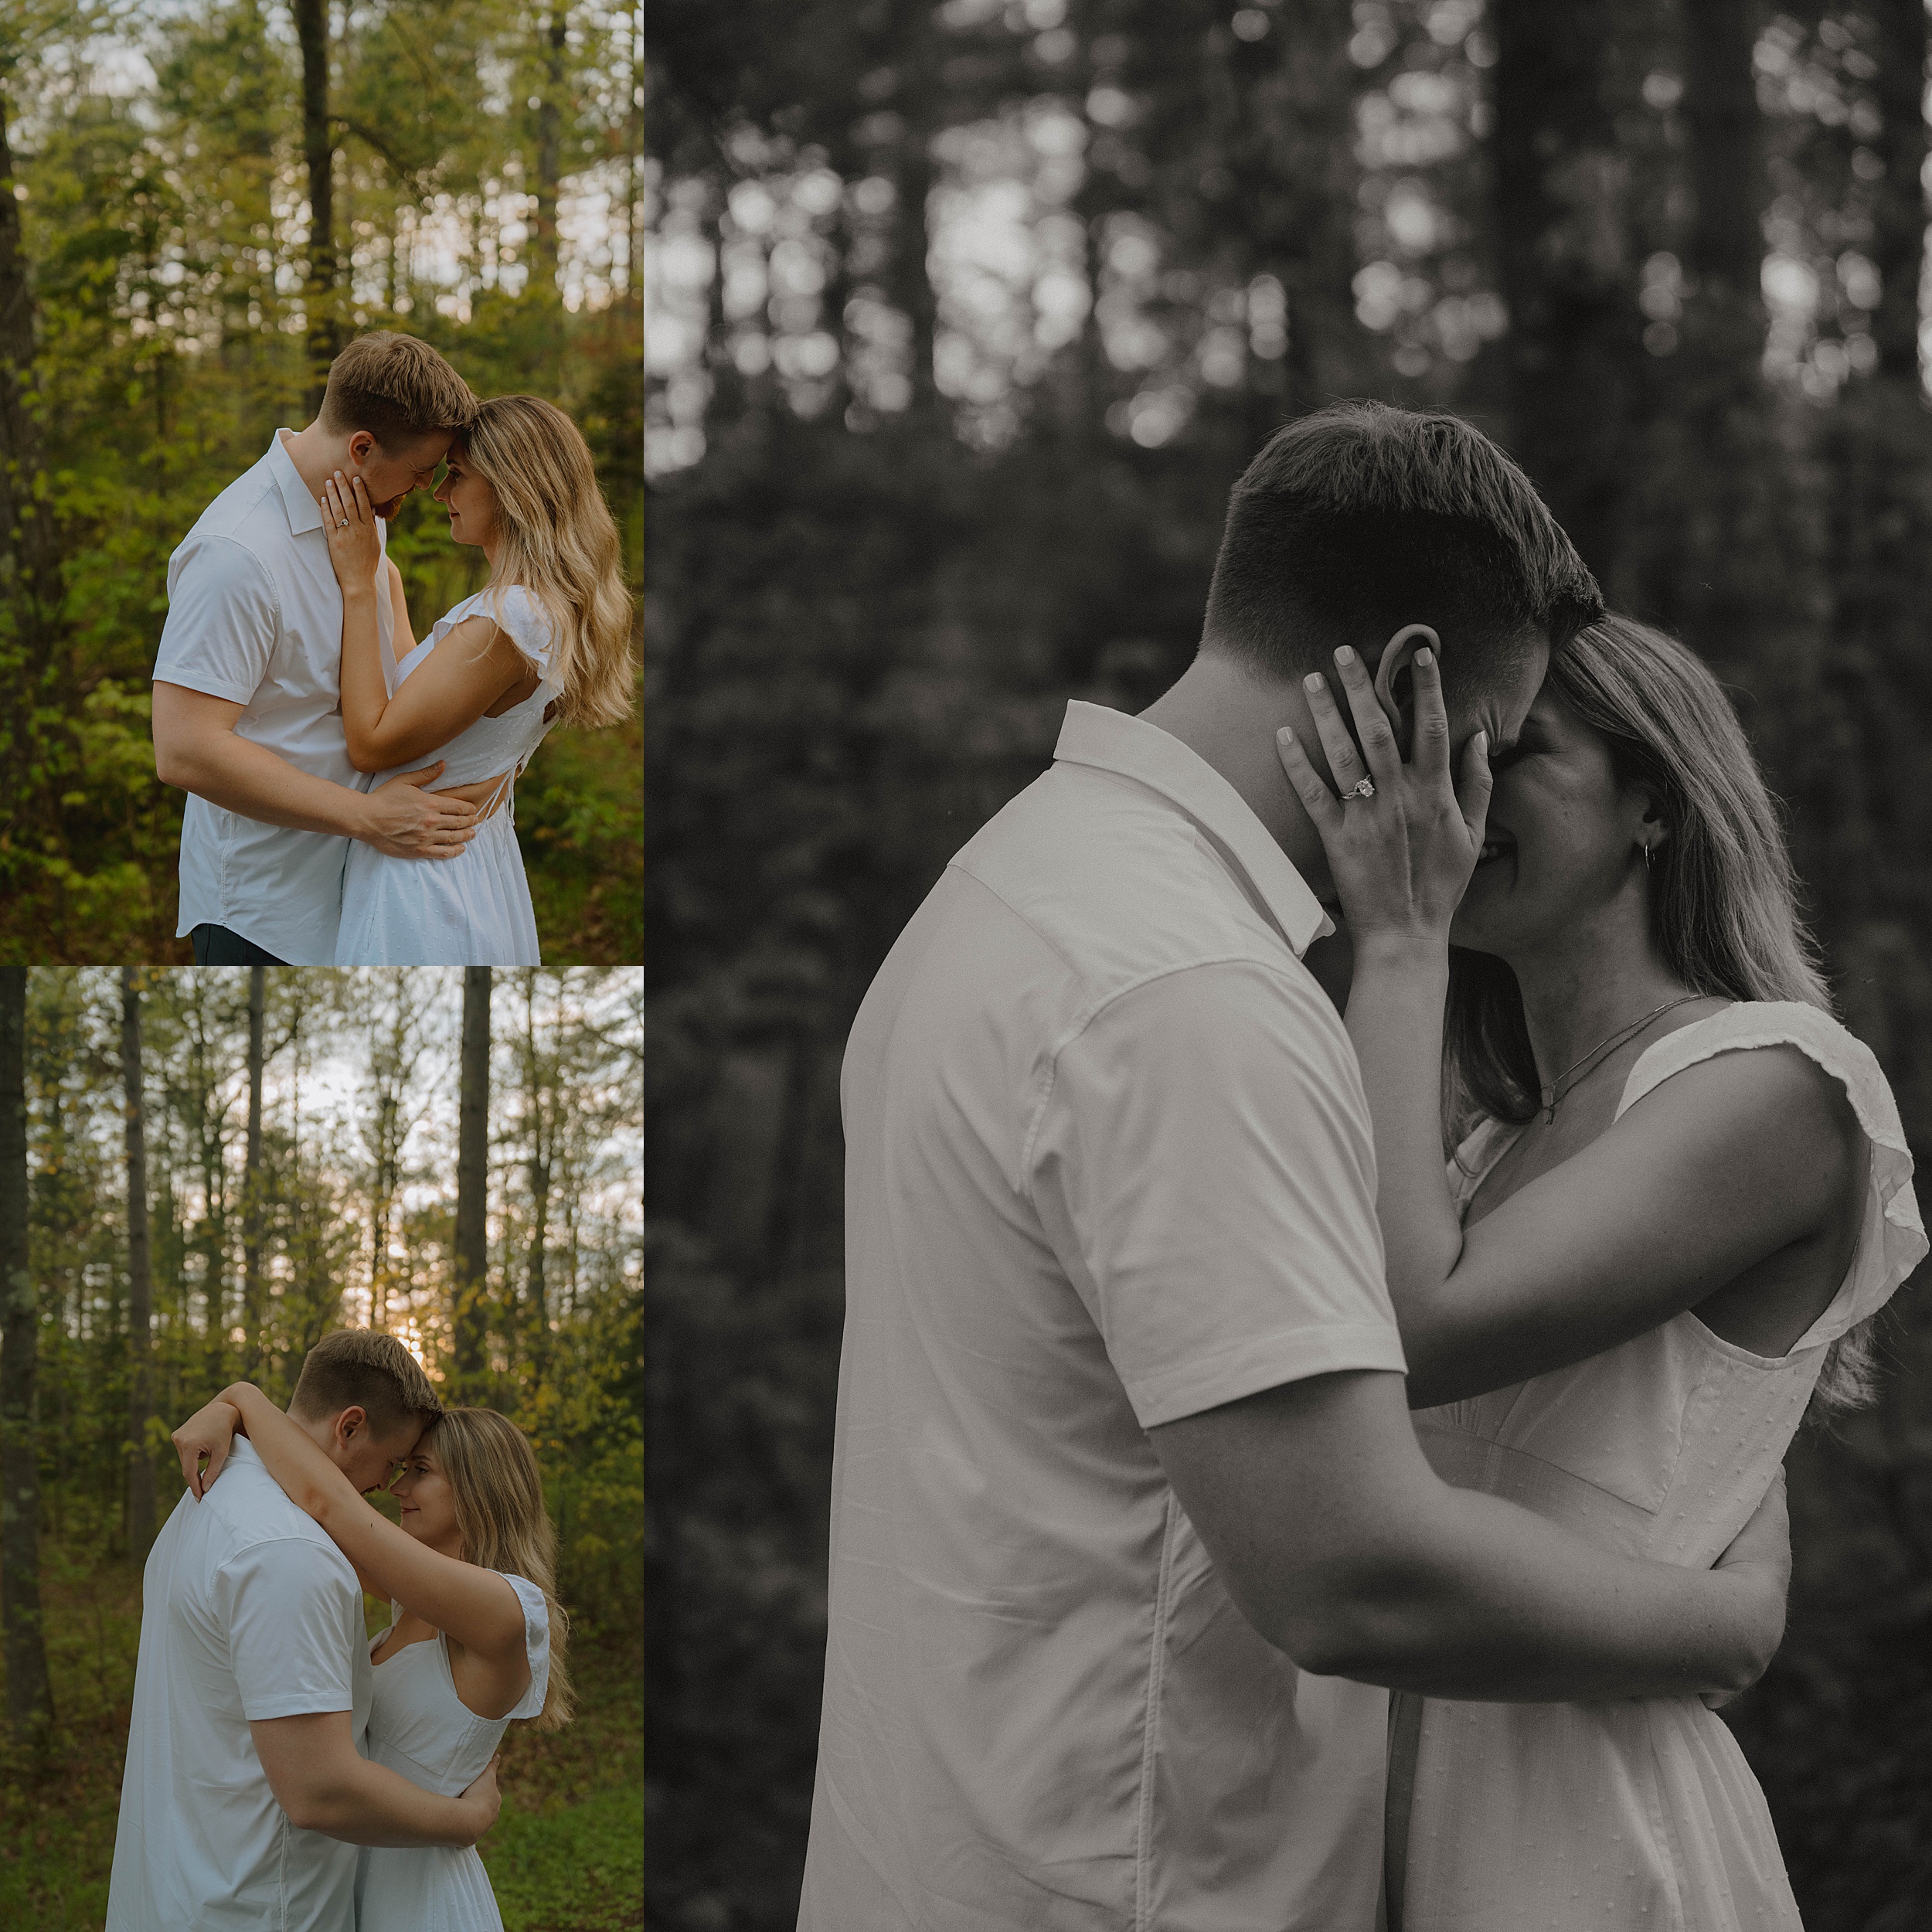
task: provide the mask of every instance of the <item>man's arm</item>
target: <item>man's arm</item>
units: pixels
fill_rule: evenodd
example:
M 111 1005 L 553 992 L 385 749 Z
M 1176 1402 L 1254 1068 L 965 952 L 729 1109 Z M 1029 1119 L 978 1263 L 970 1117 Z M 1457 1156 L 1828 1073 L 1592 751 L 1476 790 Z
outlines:
M 1781 1640 L 1790 1554 L 1783 1519 L 1774 1506 L 1713 1571 L 1620 1558 L 1508 1501 L 1448 1486 L 1435 1476 L 1414 1440 L 1401 1375 L 1369 1370 L 1313 1376 L 1153 1428 L 1148 1433 L 1170 1481 L 1236 1603 L 1260 1633 L 1305 1668 L 1446 1698 L 1554 1702 L 1741 1690 L 1761 1675 Z
M 153 685 L 152 722 L 157 774 L 162 781 L 250 818 L 287 828 L 357 838 L 395 857 L 455 857 L 473 835 L 475 806 L 468 801 L 426 791 L 420 787 L 441 773 L 441 763 L 398 777 L 366 794 L 301 771 L 266 747 L 238 735 L 233 729 L 245 706 L 167 681 Z
M 250 1733 L 272 1791 L 293 1825 L 345 1842 L 368 1846 L 468 1847 L 492 1827 L 500 1807 L 493 1765 L 458 1798 L 444 1798 L 360 1756 L 355 1749 L 349 1712 L 342 1711 L 250 1721 Z

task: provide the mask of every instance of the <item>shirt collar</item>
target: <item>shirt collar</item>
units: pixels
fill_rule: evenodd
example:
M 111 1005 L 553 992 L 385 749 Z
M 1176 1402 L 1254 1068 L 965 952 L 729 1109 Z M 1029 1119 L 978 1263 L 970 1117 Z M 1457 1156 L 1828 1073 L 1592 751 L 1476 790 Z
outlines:
M 299 534 L 324 527 L 319 502 L 310 492 L 284 444 L 279 428 L 272 437 L 268 456 L 271 472 L 282 495 L 292 533 Z
M 1056 748 L 1056 760 L 1126 776 L 1160 793 L 1199 824 L 1244 872 L 1298 957 L 1317 939 L 1333 933 L 1336 927 L 1292 862 L 1231 784 L 1188 746 L 1156 725 L 1101 706 L 1072 699 Z

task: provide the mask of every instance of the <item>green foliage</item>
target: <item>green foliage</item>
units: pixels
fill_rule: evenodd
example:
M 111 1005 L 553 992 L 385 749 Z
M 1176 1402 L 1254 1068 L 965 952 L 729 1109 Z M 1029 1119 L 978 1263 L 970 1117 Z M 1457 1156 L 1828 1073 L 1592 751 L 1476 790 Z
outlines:
M 167 559 L 212 497 L 260 456 L 276 427 L 304 421 L 304 247 L 296 56 L 281 10 L 257 0 L 209 0 L 151 19 L 122 8 L 119 30 L 148 56 L 153 87 L 100 86 L 80 8 L 49 4 L 9 73 L 0 60 L 39 332 L 29 405 L 46 447 L 38 489 L 53 509 L 62 592 L 55 648 L 32 659 L 9 646 L 0 598 L 0 750 L 15 795 L 0 797 L 0 957 L 45 963 L 186 959 L 172 929 L 182 795 L 155 781 L 143 707 L 166 604 Z M 624 534 L 632 582 L 642 567 L 636 466 L 642 400 L 634 216 L 635 36 L 627 10 L 578 3 L 553 76 L 547 9 L 500 0 L 391 0 L 351 12 L 338 46 L 335 110 L 345 126 L 336 193 L 345 270 L 338 327 L 415 330 L 449 356 L 480 394 L 533 391 L 558 403 L 582 423 Z M 522 832 L 545 957 L 560 962 L 638 959 L 637 739 L 617 732 L 611 746 L 546 746 L 526 777 L 532 819 Z M 441 511 L 419 496 L 399 519 L 395 543 L 418 635 L 481 578 L 481 556 L 451 545 Z M 524 230 L 559 182 L 608 195 L 610 239 L 578 250 Z M 485 72 L 519 77 L 509 94 L 484 87 Z

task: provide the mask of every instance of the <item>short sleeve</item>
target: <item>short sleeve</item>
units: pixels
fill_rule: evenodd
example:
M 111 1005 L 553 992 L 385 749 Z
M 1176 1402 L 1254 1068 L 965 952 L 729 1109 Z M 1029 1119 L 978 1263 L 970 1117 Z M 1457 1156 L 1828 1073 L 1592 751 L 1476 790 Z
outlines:
M 1869 1148 L 1866 1201 L 1860 1233 L 1847 1277 L 1829 1306 L 1794 1345 L 1792 1352 L 1825 1345 L 1879 1310 L 1927 1256 L 1928 1243 L 1913 1184 L 1914 1165 L 1892 1090 L 1871 1049 L 1827 1012 L 1800 1002 L 1746 1001 L 1668 1034 L 1647 1049 L 1632 1068 L 1617 1110 L 1619 1117 L 1671 1076 L 1723 1053 L 1782 1045 L 1795 1046 L 1843 1087 Z
M 1059 1053 L 1028 1165 L 1035 1204 L 1060 1259 L 1095 1319 L 1139 1423 L 1148 1428 L 1293 1380 L 1343 1369 L 1406 1369 L 1384 1278 L 1371 1130 L 1357 1063 L 1334 1009 L 1311 977 L 1243 961 L 1191 967 L 1152 980 L 1106 1005 Z
M 353 1710 L 355 1657 L 362 1628 L 362 1602 L 353 1572 L 339 1553 L 307 1539 L 291 1537 L 256 1543 L 226 1562 L 215 1575 L 215 1600 L 229 1637 L 230 1658 L 247 1719 L 253 1721 L 300 1714 Z
M 524 1696 L 508 1715 L 512 1719 L 531 1719 L 541 1713 L 547 1692 L 550 1640 L 548 1604 L 540 1587 L 529 1580 L 507 1572 L 503 1573 L 515 1590 L 523 1608 L 530 1683 Z
M 158 648 L 154 678 L 235 702 L 248 704 L 267 677 L 279 629 L 279 606 L 267 570 L 252 552 L 230 537 L 192 536 L 171 584 L 168 610 Z
M 549 617 L 539 601 L 523 585 L 504 586 L 480 607 L 491 614 L 540 672 L 548 672 L 553 645 L 553 627 Z

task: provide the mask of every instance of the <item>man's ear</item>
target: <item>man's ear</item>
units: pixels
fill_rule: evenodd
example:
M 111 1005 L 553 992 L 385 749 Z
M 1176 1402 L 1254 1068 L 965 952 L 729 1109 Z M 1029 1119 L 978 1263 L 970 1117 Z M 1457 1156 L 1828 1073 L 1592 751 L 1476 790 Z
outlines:
M 339 1413 L 335 1419 L 335 1437 L 338 1444 L 345 1447 L 354 1440 L 358 1433 L 366 1429 L 368 1420 L 366 1410 L 359 1405 L 352 1405 Z
M 1393 724 L 1401 754 L 1406 760 L 1410 754 L 1413 721 L 1413 660 L 1416 651 L 1426 646 L 1440 657 L 1438 636 L 1431 626 L 1413 622 L 1398 629 L 1386 645 L 1377 665 L 1373 681 L 1376 697 Z
M 377 440 L 372 433 L 364 430 L 353 433 L 349 440 L 348 452 L 351 462 L 359 468 L 368 462 L 372 451 L 378 447 Z

